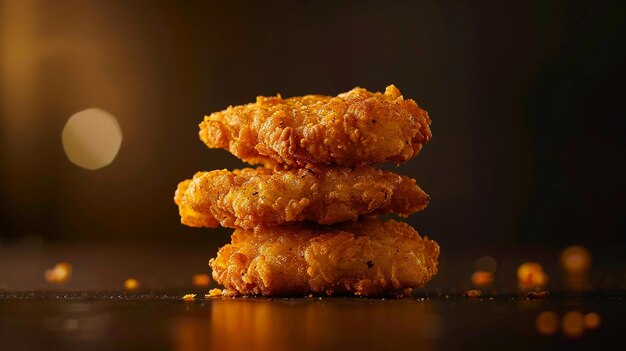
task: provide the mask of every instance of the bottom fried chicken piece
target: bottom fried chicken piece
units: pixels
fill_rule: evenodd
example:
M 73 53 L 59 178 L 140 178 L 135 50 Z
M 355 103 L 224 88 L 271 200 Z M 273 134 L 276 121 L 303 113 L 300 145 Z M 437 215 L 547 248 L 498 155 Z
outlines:
M 274 296 L 320 294 L 332 295 L 345 293 L 366 296 L 400 296 L 410 293 L 412 289 L 421 287 L 437 273 L 437 261 L 439 254 L 439 247 L 437 243 L 419 235 L 410 225 L 393 220 L 383 221 L 372 218 L 366 218 L 356 222 L 350 222 L 332 226 L 306 226 L 302 224 L 270 228 L 259 228 L 255 232 L 239 229 L 234 232 L 231 243 L 221 248 L 216 258 L 210 261 L 214 280 L 226 287 L 224 295 L 255 295 Z

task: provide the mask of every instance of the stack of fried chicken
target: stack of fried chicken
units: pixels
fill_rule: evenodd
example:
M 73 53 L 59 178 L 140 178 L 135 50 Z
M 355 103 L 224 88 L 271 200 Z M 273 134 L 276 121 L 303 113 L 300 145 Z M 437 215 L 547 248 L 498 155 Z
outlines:
M 284 99 L 279 95 L 275 97 L 258 97 L 255 103 L 231 107 L 205 117 L 200 126 L 200 138 L 208 147 L 225 149 L 242 160 L 259 167 L 231 171 L 223 170 L 196 173 L 193 178 L 179 183 L 174 199 L 179 208 L 182 223 L 189 226 L 214 228 L 220 226 L 235 228 L 231 242 L 220 249 L 216 258 L 209 260 L 214 280 L 224 286 L 224 295 L 318 295 L 349 294 L 369 296 L 407 296 L 415 288 L 421 287 L 437 273 L 438 243 L 421 236 L 408 224 L 392 220 L 380 221 L 375 215 L 393 212 L 405 217 L 426 207 L 430 198 L 411 178 L 375 168 L 373 164 L 388 162 L 402 163 L 414 157 L 431 137 L 429 115 L 411 99 L 405 100 L 397 88 L 391 84 L 384 93 L 373 93 L 359 87 L 335 97 L 314 95 Z

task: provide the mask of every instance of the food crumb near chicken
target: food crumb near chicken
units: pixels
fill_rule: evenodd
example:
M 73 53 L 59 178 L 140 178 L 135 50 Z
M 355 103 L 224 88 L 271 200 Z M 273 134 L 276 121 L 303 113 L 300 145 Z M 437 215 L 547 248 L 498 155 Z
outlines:
M 527 299 L 543 299 L 549 297 L 550 294 L 549 291 L 529 291 L 531 292 L 527 292 L 524 297 Z
M 221 289 L 217 288 L 213 288 L 215 289 L 211 289 L 208 294 L 207 294 L 204 296 L 208 298 L 211 297 L 222 296 L 223 293 Z
M 479 297 L 482 295 L 482 291 L 480 290 L 475 289 L 466 290 L 466 291 L 464 295 L 465 297 L 474 298 Z

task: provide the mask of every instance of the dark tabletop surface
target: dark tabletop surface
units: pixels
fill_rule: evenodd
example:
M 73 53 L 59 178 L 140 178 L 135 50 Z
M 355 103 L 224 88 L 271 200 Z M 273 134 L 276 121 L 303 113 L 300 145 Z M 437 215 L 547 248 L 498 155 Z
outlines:
M 131 349 L 158 350 L 162 349 L 185 350 L 213 349 L 226 350 L 284 350 L 423 349 L 589 349 L 593 347 L 619 348 L 626 322 L 626 307 L 624 293 L 582 294 L 553 294 L 543 298 L 529 298 L 522 295 L 500 295 L 472 298 L 461 295 L 441 294 L 419 295 L 409 299 L 379 299 L 336 297 L 282 298 L 205 298 L 200 290 L 194 301 L 182 301 L 183 292 L 156 292 L 129 294 L 122 292 L 6 292 L 0 292 L 0 340 L 4 350 L 98 350 Z M 590 312 L 599 318 L 592 327 L 577 327 L 576 316 L 582 321 Z M 541 324 L 539 316 L 546 311 L 557 319 L 548 318 Z

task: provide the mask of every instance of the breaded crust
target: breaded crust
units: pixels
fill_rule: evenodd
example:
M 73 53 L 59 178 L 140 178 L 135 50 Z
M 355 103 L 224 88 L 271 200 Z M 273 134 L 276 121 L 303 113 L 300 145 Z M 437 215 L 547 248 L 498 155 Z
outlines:
M 411 289 L 421 287 L 437 273 L 437 261 L 439 254 L 439 247 L 437 243 L 419 235 L 412 227 L 405 223 L 392 220 L 382 222 L 370 217 L 357 222 L 350 222 L 329 227 L 296 225 L 262 229 L 255 231 L 235 230 L 231 242 L 220 249 L 216 258 L 210 261 L 214 280 L 225 286 L 227 295 L 291 295 L 324 294 L 330 295 L 344 293 L 367 296 L 401 295 L 410 293 Z
M 268 227 L 290 222 L 311 221 L 326 225 L 356 219 L 361 215 L 395 212 L 402 216 L 407 216 L 426 207 L 430 198 L 416 183 L 414 179 L 391 172 L 364 166 L 353 169 L 344 167 L 300 169 L 273 171 L 266 168 L 248 168 L 231 172 L 226 170 L 219 170 L 208 172 L 198 172 L 192 180 L 187 180 L 180 183 L 176 192 L 175 201 L 178 205 L 182 223 L 190 226 L 203 227 L 216 227 L 221 224 L 226 227 L 252 229 L 261 226 Z
M 422 109 L 411 99 L 405 100 L 395 86 L 389 85 L 384 93 L 373 93 L 361 88 L 355 88 L 336 97 L 313 95 L 283 99 L 279 95 L 275 97 L 257 97 L 256 103 L 231 107 L 205 117 L 200 126 L 200 138 L 208 147 L 225 149 L 244 161 L 253 164 L 262 164 L 272 167 L 298 168 L 310 165 L 358 166 L 390 161 L 397 163 L 405 162 L 414 157 L 431 137 L 430 125 L 431 121 L 427 112 Z

